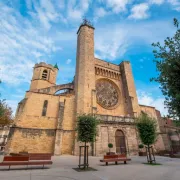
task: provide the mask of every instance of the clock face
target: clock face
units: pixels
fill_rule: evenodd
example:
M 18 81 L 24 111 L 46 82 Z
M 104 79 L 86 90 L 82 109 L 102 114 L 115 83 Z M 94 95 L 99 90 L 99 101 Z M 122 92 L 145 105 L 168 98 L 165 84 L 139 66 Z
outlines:
M 96 93 L 97 103 L 103 107 L 107 109 L 111 109 L 115 108 L 118 103 L 119 98 L 118 87 L 112 82 L 108 80 L 102 79 L 100 80 L 98 80 L 96 84 Z

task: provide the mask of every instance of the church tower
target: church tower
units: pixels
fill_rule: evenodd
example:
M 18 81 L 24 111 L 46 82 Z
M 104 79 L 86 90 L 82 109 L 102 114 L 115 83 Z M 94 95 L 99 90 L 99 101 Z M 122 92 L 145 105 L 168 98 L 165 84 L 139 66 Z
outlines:
M 41 89 L 41 88 L 45 88 L 56 85 L 56 77 L 58 72 L 58 68 L 57 64 L 54 66 L 53 66 L 49 64 L 47 64 L 43 62 L 42 62 L 38 64 L 35 64 L 33 74 L 32 80 L 31 81 L 30 90 Z
M 92 113 L 92 94 L 95 89 L 95 73 L 94 46 L 94 27 L 86 20 L 84 20 L 84 21 L 80 26 L 77 32 L 77 44 L 76 65 L 76 72 L 75 83 L 76 103 L 76 110 L 77 114 L 84 113 Z

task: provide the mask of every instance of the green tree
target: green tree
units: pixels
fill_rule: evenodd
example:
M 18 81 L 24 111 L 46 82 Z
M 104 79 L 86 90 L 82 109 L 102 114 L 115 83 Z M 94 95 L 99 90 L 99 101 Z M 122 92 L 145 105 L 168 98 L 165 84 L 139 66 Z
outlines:
M 147 146 L 148 152 L 147 156 L 149 154 L 150 163 L 152 163 L 152 158 L 150 148 L 151 145 L 154 144 L 157 138 L 157 127 L 156 120 L 148 116 L 147 114 L 143 113 L 137 118 L 136 124 L 139 134 L 139 136 L 143 144 Z
M 180 127 L 180 121 L 176 120 L 173 120 L 173 125 L 177 127 Z
M 96 138 L 97 132 L 97 126 L 99 123 L 99 122 L 96 117 L 90 114 L 87 115 L 85 114 L 78 116 L 77 121 L 77 140 L 85 143 L 84 150 L 84 168 L 86 168 L 87 161 L 86 161 L 88 157 L 87 158 L 88 154 L 86 153 L 87 143 L 90 142 L 94 142 Z
M 160 88 L 162 92 L 165 97 L 165 105 L 167 106 L 170 116 L 177 119 L 180 119 L 180 33 L 179 24 L 178 20 L 174 18 L 174 25 L 177 29 L 173 37 L 167 37 L 164 41 L 164 45 L 161 45 L 158 41 L 157 43 L 153 43 L 152 46 L 155 47 L 155 51 L 154 49 L 153 51 L 155 58 L 154 62 L 156 63 L 156 68 L 158 72 L 158 76 L 154 78 L 150 79 L 159 83 L 160 83 L 161 87 Z
M 13 118 L 12 114 L 12 110 L 7 104 L 5 101 L 6 100 L 0 100 L 0 126 L 10 125 L 12 122 Z
M 0 126 L 3 126 L 8 125 L 12 123 L 12 110 L 7 104 L 5 101 L 6 100 L 0 100 Z M 0 82 L 1 84 L 1 79 Z M 1 93 L 0 95 L 1 97 Z

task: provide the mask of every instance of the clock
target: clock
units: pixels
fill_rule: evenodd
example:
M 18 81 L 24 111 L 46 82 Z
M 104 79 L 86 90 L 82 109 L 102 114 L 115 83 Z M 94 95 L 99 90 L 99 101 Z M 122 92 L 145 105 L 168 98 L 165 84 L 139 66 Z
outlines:
M 117 107 L 119 99 L 119 93 L 118 88 L 112 81 L 105 79 L 101 79 L 96 82 L 96 93 L 97 103 L 104 108 L 108 109 L 112 109 L 116 107 Z

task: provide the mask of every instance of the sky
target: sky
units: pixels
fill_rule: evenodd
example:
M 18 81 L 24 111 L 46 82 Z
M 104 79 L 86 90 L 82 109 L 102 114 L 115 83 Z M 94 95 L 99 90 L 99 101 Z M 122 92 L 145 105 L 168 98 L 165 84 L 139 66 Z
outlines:
M 57 84 L 64 84 L 72 81 L 75 73 L 76 55 L 76 48 L 77 30 L 82 21 L 85 17 L 92 22 L 95 28 L 95 57 L 117 64 L 124 60 L 128 60 L 131 62 L 139 103 L 141 104 L 153 106 L 160 110 L 163 115 L 167 115 L 167 110 L 164 106 L 164 97 L 159 88 L 160 85 L 154 82 L 150 82 L 150 78 L 157 76 L 156 67 L 154 61 L 152 42 L 159 42 L 163 44 L 165 38 L 174 34 L 176 30 L 173 25 L 173 17 L 180 19 L 180 0 L 95 0 L 4 0 L 0 0 L 0 78 L 2 82 L 0 86 L 1 99 L 5 99 L 15 113 L 19 101 L 24 98 L 25 93 L 29 88 L 32 76 L 33 67 L 35 63 L 44 62 L 51 64 L 57 63 L 59 67 L 59 71 L 57 79 Z

